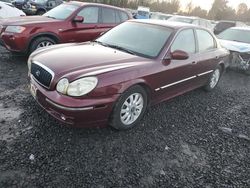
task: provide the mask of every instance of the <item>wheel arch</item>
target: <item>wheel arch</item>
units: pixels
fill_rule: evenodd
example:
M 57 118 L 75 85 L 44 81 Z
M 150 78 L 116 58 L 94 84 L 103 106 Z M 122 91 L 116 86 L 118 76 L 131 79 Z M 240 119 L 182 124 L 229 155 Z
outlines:
M 60 39 L 56 34 L 48 32 L 43 32 L 45 33 L 40 33 L 33 36 L 31 38 L 29 41 L 27 49 L 27 51 L 29 51 L 32 43 L 33 41 L 40 37 L 48 37 L 56 41 L 56 43 L 60 43 Z
M 146 92 L 148 97 L 147 96 L 148 102 L 149 105 L 150 103 L 152 98 L 153 90 L 150 86 L 146 81 L 142 79 L 137 79 L 139 80 L 128 81 L 130 82 L 123 83 L 121 90 L 120 88 L 120 93 L 122 93 L 129 89 L 130 88 L 136 85 L 138 85 L 142 87 Z
M 222 61 L 217 65 L 221 67 L 222 71 L 222 73 L 224 73 L 226 68 L 225 65 L 226 64 Z

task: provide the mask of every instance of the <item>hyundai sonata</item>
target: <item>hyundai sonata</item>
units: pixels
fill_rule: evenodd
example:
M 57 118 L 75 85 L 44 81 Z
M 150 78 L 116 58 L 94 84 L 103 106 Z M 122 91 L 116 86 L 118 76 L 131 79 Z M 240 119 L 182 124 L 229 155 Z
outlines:
M 142 118 L 148 106 L 161 102 L 202 86 L 209 91 L 215 88 L 225 68 L 225 64 L 228 59 L 228 51 L 220 47 L 214 35 L 208 30 L 187 24 L 152 20 L 150 21 L 132 20 L 124 23 L 112 29 L 94 41 L 77 44 L 76 43 L 57 45 L 39 49 L 32 54 L 28 61 L 29 72 L 31 83 L 31 93 L 39 104 L 50 114 L 59 120 L 67 124 L 78 126 L 99 126 L 108 124 L 117 129 L 127 129 L 136 125 Z

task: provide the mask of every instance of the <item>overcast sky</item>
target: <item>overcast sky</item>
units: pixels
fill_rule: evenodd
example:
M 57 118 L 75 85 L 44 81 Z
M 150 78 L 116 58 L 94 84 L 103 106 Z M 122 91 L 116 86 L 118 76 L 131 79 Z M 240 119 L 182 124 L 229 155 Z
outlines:
M 215 1 L 213 0 L 192 0 L 192 2 L 194 6 L 199 6 L 203 9 L 210 10 L 211 7 L 213 2 Z M 250 7 L 250 0 L 228 0 L 229 3 L 227 4 L 230 6 L 237 9 L 238 5 L 238 4 L 242 3 L 246 3 L 248 6 L 249 9 Z M 181 3 L 183 8 L 187 7 L 186 6 L 191 0 L 180 0 Z

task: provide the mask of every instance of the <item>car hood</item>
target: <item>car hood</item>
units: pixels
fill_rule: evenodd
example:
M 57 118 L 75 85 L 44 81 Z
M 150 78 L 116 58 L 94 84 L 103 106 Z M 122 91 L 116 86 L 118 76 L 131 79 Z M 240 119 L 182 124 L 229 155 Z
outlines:
M 226 40 L 219 39 L 219 41 L 222 47 L 223 47 L 231 51 L 235 51 L 241 53 L 243 53 L 250 52 L 250 44 L 246 43 L 239 42 Z
M 57 22 L 61 20 L 58 20 L 50 18 L 43 16 L 24 16 L 22 17 L 14 17 L 5 19 L 1 19 L 0 22 L 1 25 L 6 25 L 4 26 L 11 25 L 26 25 L 30 24 L 45 23 Z
M 86 42 L 88 43 L 74 44 L 68 44 L 56 45 L 36 51 L 31 55 L 31 61 L 40 63 L 47 67 L 53 71 L 57 77 L 75 75 L 83 76 L 92 75 L 96 75 L 112 71 L 140 65 L 150 61 L 150 59 L 139 57 L 134 55 L 97 44 L 98 43 Z

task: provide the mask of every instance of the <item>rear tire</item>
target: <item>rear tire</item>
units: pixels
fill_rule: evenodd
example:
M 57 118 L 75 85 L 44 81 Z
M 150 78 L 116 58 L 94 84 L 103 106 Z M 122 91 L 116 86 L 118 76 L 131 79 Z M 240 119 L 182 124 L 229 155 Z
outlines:
M 31 53 L 37 49 L 40 48 L 53 45 L 56 44 L 56 41 L 48 37 L 40 37 L 36 39 L 31 43 L 30 47 L 30 51 L 29 52 Z
M 137 85 L 135 85 L 130 88 L 122 94 L 116 103 L 113 109 L 110 120 L 110 126 L 118 130 L 124 130 L 129 129 L 137 125 L 142 118 L 146 110 L 148 102 L 148 99 L 146 91 L 141 86 Z
M 211 91 L 216 88 L 216 87 L 218 84 L 221 77 L 222 72 L 222 68 L 221 66 L 217 66 L 215 70 L 211 73 L 210 77 L 207 83 L 204 87 L 205 90 L 207 91 Z

